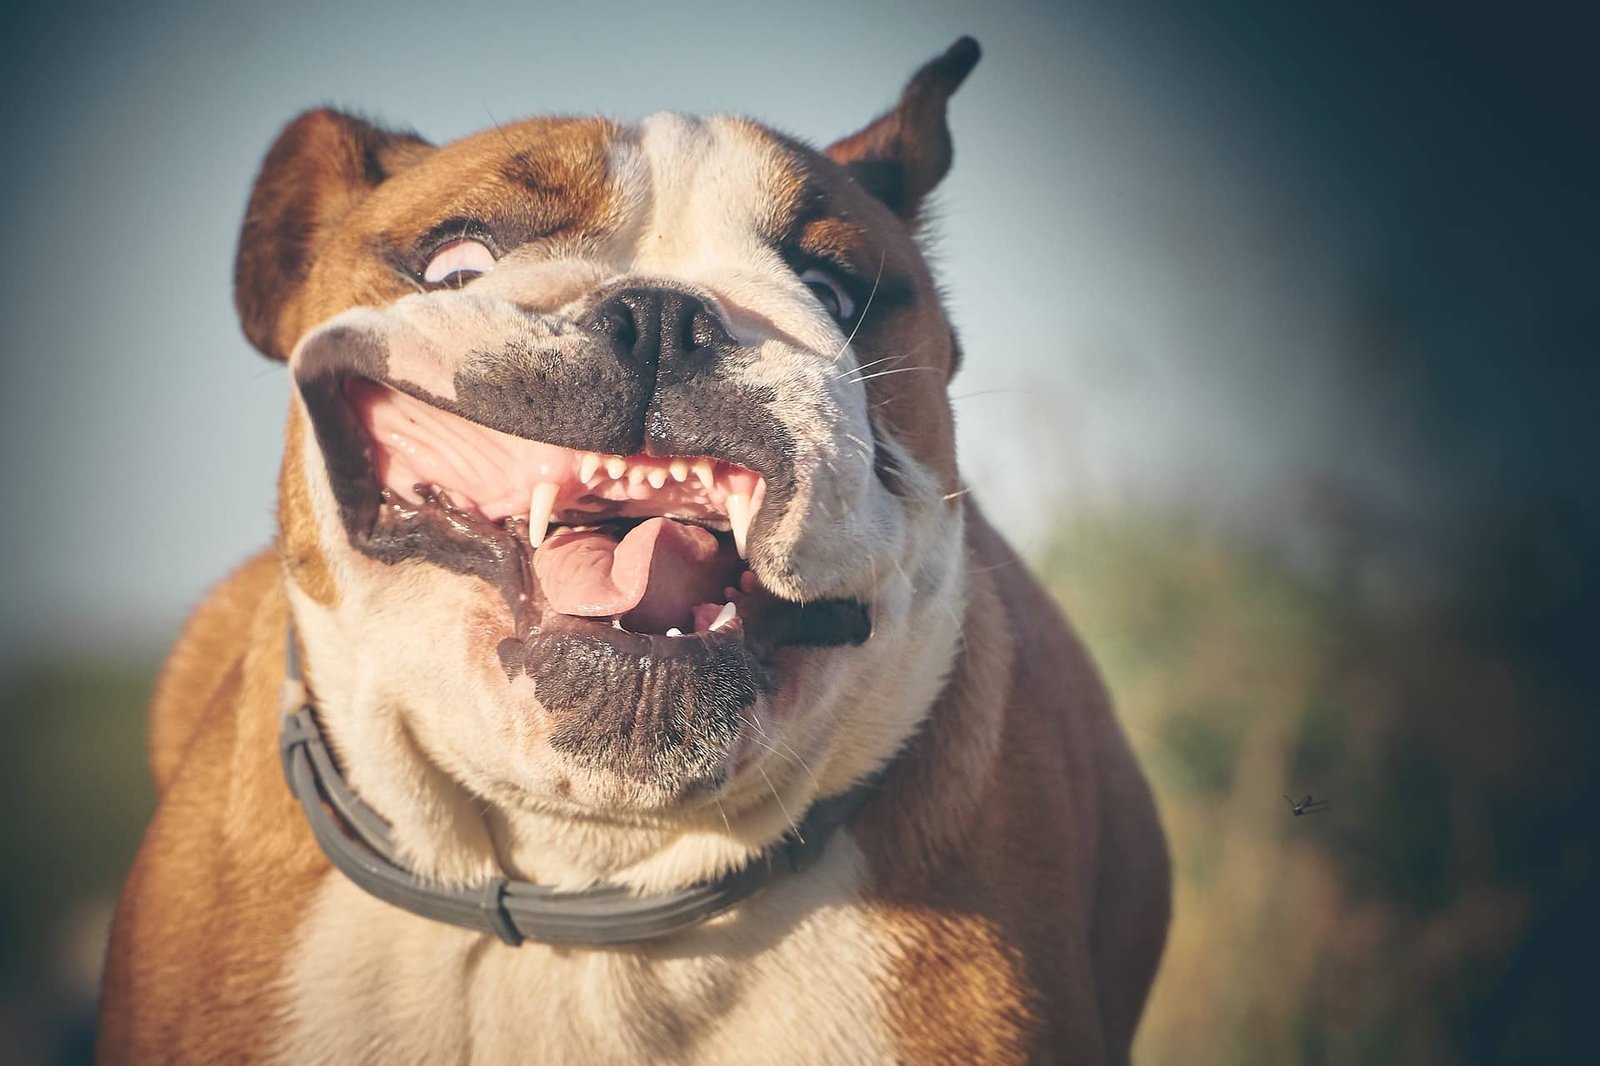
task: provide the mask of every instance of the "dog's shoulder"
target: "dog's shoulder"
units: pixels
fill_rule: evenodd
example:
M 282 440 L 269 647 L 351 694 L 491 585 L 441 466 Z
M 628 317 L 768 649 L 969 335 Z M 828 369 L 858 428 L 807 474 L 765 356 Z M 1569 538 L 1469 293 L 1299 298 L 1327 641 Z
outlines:
M 995 569 L 997 595 L 1017 622 L 1002 741 L 973 848 L 999 919 L 1022 950 L 1052 1044 L 1073 1046 L 1103 1038 L 1108 1061 L 1124 1061 L 1163 946 L 1170 909 L 1170 880 L 1165 842 L 1151 793 L 1117 719 L 1107 687 L 1075 628 L 1035 576 L 1023 565 Z M 985 558 L 1017 557 L 991 529 L 981 534 Z M 1039 907 L 1041 897 L 1055 899 L 1056 909 Z M 1071 609 L 1069 589 L 1061 606 Z
M 935 712 L 897 769 L 893 801 L 865 814 L 862 847 L 873 859 L 877 909 L 886 935 L 899 946 L 895 1032 L 900 1045 L 913 1061 L 1022 1061 L 1043 1048 L 1072 1055 L 1074 1061 L 1123 1061 L 1161 948 L 1170 898 L 1164 846 L 1151 797 L 1116 720 L 1106 688 L 1076 632 L 1021 560 L 974 509 L 968 512 L 969 584 L 962 657 Z M 966 1019 L 960 1028 L 936 1024 L 946 1016 Z
M 158 794 L 164 792 L 208 708 L 228 705 L 239 684 L 253 619 L 279 590 L 279 564 L 274 550 L 264 548 L 218 583 L 187 621 L 158 678 L 150 710 L 148 751 L 152 774 Z
M 158 683 L 152 718 L 152 756 L 160 790 L 157 807 L 123 891 L 107 952 L 98 1054 L 100 1062 L 239 1061 L 244 1049 L 264 1047 L 271 1024 L 274 982 L 306 901 L 329 870 L 296 809 L 278 766 L 276 737 L 287 606 L 272 552 L 251 559 L 220 584 L 190 620 Z

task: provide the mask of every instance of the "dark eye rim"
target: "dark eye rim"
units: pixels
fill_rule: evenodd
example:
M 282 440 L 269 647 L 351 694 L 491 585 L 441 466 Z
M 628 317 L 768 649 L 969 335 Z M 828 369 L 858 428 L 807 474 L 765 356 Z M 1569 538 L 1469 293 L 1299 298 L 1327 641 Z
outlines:
M 430 290 L 461 287 L 473 278 L 482 276 L 483 272 L 471 271 L 456 271 L 436 282 L 426 282 L 425 276 L 428 265 L 434 256 L 445 247 L 458 241 L 471 240 L 483 244 L 497 262 L 504 256 L 504 250 L 487 225 L 477 219 L 462 217 L 452 217 L 434 225 L 415 242 L 404 266 L 406 272 L 416 284 Z M 466 279 L 458 283 L 456 279 L 462 277 Z
M 864 312 L 864 282 L 845 265 L 832 259 L 796 250 L 783 257 L 797 278 L 802 279 L 808 271 L 815 270 L 828 276 L 853 306 L 850 315 L 843 314 L 843 307 L 836 304 L 836 296 L 830 291 L 825 298 L 818 288 L 827 288 L 816 283 L 801 281 L 819 300 L 832 318 L 843 326 L 853 325 Z
M 802 281 L 823 306 L 826 311 L 837 321 L 843 322 L 847 319 L 839 302 L 839 295 L 833 286 L 820 282 Z M 838 288 L 844 289 L 842 282 Z M 852 296 L 852 303 L 855 302 Z
M 431 281 L 426 278 L 426 271 L 436 256 L 453 245 L 469 242 L 477 244 L 486 250 L 497 263 L 500 257 L 488 243 L 472 237 L 461 237 L 443 243 L 429 255 L 418 278 L 420 284 L 431 290 L 446 289 L 461 289 L 472 280 L 484 275 L 488 271 L 469 268 L 459 268 L 436 280 Z
M 916 286 L 910 279 L 880 267 L 880 260 L 875 252 L 870 255 L 873 270 L 866 274 L 857 273 L 852 262 L 839 255 L 827 255 L 791 244 L 773 244 L 772 249 L 788 266 L 797 278 L 811 268 L 821 269 L 835 280 L 854 305 L 853 314 L 846 319 L 835 316 L 834 320 L 847 330 L 862 328 L 869 314 L 876 318 L 885 312 L 911 304 L 916 298 Z M 864 262 L 869 252 L 861 251 Z
M 457 270 L 436 281 L 431 282 L 424 280 L 420 284 L 431 290 L 452 289 L 459 290 L 476 278 L 482 277 L 485 272 L 473 270 Z

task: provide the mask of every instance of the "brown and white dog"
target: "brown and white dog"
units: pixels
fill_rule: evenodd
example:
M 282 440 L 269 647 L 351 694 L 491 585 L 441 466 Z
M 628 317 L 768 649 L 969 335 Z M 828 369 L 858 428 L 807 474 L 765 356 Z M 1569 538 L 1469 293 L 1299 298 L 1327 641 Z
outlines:
M 1051 601 L 978 512 L 959 480 L 947 388 L 960 350 L 913 234 L 925 199 L 951 164 L 945 104 L 979 56 L 967 38 L 915 74 L 895 109 L 820 153 L 746 119 L 656 114 L 632 126 L 599 119 L 531 119 L 438 147 L 327 109 L 301 115 L 271 147 L 252 195 L 238 252 L 236 297 L 248 338 L 293 376 L 275 545 L 230 576 L 195 614 L 167 663 L 154 703 L 150 752 L 161 803 L 121 897 L 106 968 L 100 1053 L 105 1062 L 449 1063 L 1123 1062 L 1159 958 L 1168 918 L 1168 860 L 1150 796 L 1083 650 Z M 279 695 L 291 622 L 318 717 L 351 787 L 390 823 L 397 851 L 422 879 L 468 886 L 503 874 L 567 891 L 608 881 L 648 896 L 720 876 L 754 861 L 812 807 L 882 769 L 882 784 L 806 871 L 777 879 L 730 912 L 676 935 L 622 947 L 518 946 L 403 911 L 364 893 L 325 860 L 279 770 Z

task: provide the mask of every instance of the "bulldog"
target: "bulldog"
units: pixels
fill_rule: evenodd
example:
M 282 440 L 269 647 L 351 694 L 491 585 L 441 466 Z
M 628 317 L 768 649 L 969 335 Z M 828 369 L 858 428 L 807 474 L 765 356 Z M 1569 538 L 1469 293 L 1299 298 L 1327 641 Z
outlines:
M 962 354 L 916 234 L 928 197 L 952 163 L 946 104 L 980 54 L 965 38 L 914 74 L 894 109 L 821 152 L 743 117 L 543 118 L 498 127 L 442 147 L 329 109 L 302 114 L 271 146 L 250 199 L 236 258 L 236 300 L 246 336 L 291 378 L 275 544 L 224 580 L 188 622 L 157 683 L 149 748 L 160 803 L 119 901 L 105 973 L 99 1052 L 103 1062 L 444 1063 L 971 1063 L 1124 1061 L 1163 946 L 1170 902 L 1167 857 L 1151 798 L 1087 656 L 1056 607 L 980 513 L 958 475 L 948 385 Z

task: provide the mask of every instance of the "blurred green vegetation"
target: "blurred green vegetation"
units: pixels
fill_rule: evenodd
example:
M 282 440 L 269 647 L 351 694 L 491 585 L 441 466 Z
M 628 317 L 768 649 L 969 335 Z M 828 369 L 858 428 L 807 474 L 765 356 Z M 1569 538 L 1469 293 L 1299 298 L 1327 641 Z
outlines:
M 1347 553 L 1330 566 L 1292 566 L 1279 554 L 1189 520 L 1146 516 L 1142 521 L 1091 521 L 1065 531 L 1041 554 L 1039 569 L 1096 656 L 1157 796 L 1173 857 L 1175 918 L 1166 955 L 1136 1046 L 1136 1061 L 1147 1064 L 1398 1063 L 1568 1061 L 1596 935 L 1587 892 L 1594 879 L 1595 717 L 1581 696 L 1592 677 L 1573 674 L 1555 641 L 1592 638 L 1579 572 L 1568 560 L 1552 574 L 1545 551 L 1521 552 L 1522 534 L 1496 540 L 1473 564 L 1470 585 L 1419 588 L 1378 559 Z M 1296 818 L 1284 795 L 1332 800 L 1331 811 Z
M 1587 965 L 1600 940 L 1586 890 L 1595 881 L 1596 738 L 1593 585 L 1581 537 L 1554 520 L 1487 532 L 1482 551 L 1431 584 L 1344 539 L 1315 565 L 1180 515 L 1148 513 L 1103 517 L 1062 528 L 1034 562 L 1097 658 L 1158 798 L 1175 865 L 1175 925 L 1135 1052 L 1141 1064 L 1574 1062 L 1574 1020 L 1586 1018 Z M 153 806 L 142 737 L 154 656 L 114 663 L 73 657 L 35 663 L 3 683 L 0 789 L 0 1046 L 7 1061 L 83 1061 L 88 1049 L 95 967 L 115 893 Z M 1332 810 L 1296 819 L 1283 794 L 1331 799 Z
M 36 660 L 0 680 L 0 848 L 0 1060 L 12 1062 L 63 1062 L 87 1060 L 100 956 L 116 895 L 154 806 L 145 755 L 145 711 L 158 663 L 153 654 L 112 661 L 96 655 Z

